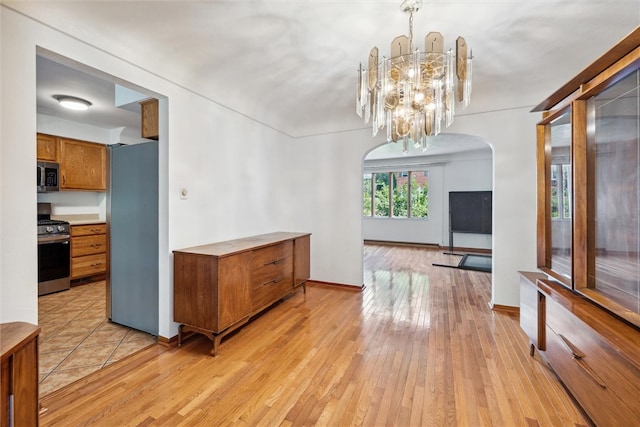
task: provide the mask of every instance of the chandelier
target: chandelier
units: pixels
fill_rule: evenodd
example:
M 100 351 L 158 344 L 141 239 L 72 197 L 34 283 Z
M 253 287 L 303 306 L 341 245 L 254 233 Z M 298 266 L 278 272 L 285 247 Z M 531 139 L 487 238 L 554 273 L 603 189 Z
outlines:
M 422 0 L 404 0 L 401 5 L 401 10 L 409 15 L 409 36 L 398 36 L 392 41 L 390 49 L 390 58 L 383 57 L 379 60 L 377 46 L 371 49 L 368 60 L 368 68 L 364 69 L 361 62 L 359 68 L 356 107 L 357 114 L 367 123 L 372 122 L 373 136 L 386 127 L 388 143 L 402 141 L 404 153 L 408 152 L 410 143 L 425 150 L 429 147 L 428 137 L 437 135 L 441 131 L 443 123 L 447 128 L 454 120 L 456 98 L 465 108 L 470 101 L 472 69 L 472 54 L 463 37 L 457 37 L 455 55 L 451 49 L 444 51 L 444 39 L 440 32 L 429 32 L 425 38 L 425 52 L 413 48 L 413 16 L 422 5 Z

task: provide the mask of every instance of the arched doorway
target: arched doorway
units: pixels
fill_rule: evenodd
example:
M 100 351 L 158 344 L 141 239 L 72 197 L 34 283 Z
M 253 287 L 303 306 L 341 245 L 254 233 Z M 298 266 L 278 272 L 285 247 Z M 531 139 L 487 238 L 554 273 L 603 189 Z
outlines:
M 492 253 L 492 234 L 478 233 L 450 233 L 449 218 L 449 192 L 491 192 L 493 188 L 493 149 L 486 140 L 472 135 L 452 134 L 441 134 L 432 138 L 428 149 L 412 148 L 405 154 L 401 144 L 385 143 L 365 153 L 362 163 L 363 187 L 362 202 L 363 224 L 363 242 L 377 242 L 422 245 L 433 247 L 448 248 L 450 244 L 460 256 L 470 253 Z M 479 261 L 486 267 L 491 268 L 491 258 Z M 454 258 L 452 262 L 457 263 L 462 258 Z

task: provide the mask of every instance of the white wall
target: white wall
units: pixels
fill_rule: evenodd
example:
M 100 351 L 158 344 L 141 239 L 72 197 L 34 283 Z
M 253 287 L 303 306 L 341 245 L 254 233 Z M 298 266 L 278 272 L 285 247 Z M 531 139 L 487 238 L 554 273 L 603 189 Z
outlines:
M 361 213 L 362 160 L 368 152 L 383 142 L 382 138 L 372 138 L 368 129 L 296 139 L 293 144 L 297 170 L 294 191 L 306 212 L 295 220 L 304 228 L 326 237 L 312 242 L 312 250 L 325 252 L 323 257 L 312 262 L 312 278 L 356 285 L 362 282 L 362 250 L 363 220 Z M 478 136 L 490 144 L 493 151 L 493 244 L 492 305 L 519 306 L 519 284 L 518 271 L 535 269 L 536 226 L 535 124 L 540 117 L 529 112 L 529 108 L 516 109 L 457 117 L 448 132 Z M 454 181 L 450 189 L 458 187 Z M 482 186 L 473 189 L 485 189 L 484 182 Z
M 2 185 L 1 222 L 0 322 L 20 320 L 37 323 L 37 253 L 35 219 L 37 195 L 32 177 L 36 153 L 35 135 L 37 130 L 36 117 L 35 71 L 36 47 L 41 47 L 149 90 L 161 98 L 161 113 L 160 162 L 162 170 L 160 181 L 160 319 L 159 334 L 168 338 L 177 334 L 177 325 L 172 322 L 172 249 L 282 229 L 291 229 L 293 211 L 302 207 L 292 207 L 292 196 L 286 184 L 290 181 L 291 145 L 289 138 L 141 69 L 2 7 L 1 11 L 2 49 L 2 155 L 1 183 L 11 182 L 11 186 Z M 181 200 L 179 196 L 181 187 L 189 190 L 188 200 Z M 70 136 L 84 138 L 78 133 Z
M 530 106 L 515 109 L 469 115 L 458 116 L 450 129 L 453 132 L 479 136 L 492 145 L 493 153 L 493 225 L 492 245 L 493 251 L 492 304 L 510 306 L 519 306 L 519 278 L 517 272 L 521 270 L 536 270 L 536 154 L 535 123 L 541 119 L 540 115 L 529 112 Z
M 448 246 L 449 242 L 448 225 L 448 191 L 469 191 L 492 190 L 492 160 L 491 151 L 488 146 L 486 150 L 481 150 L 434 156 L 422 156 L 372 161 L 365 160 L 365 172 L 370 171 L 429 170 L 429 218 L 425 220 L 417 219 L 395 219 L 368 217 L 363 218 L 363 239 L 368 240 L 390 241 Z M 491 249 L 491 235 L 454 234 L 454 244 L 459 247 L 485 249 Z M 402 165 L 400 170 L 393 165 Z M 427 166 L 418 166 L 421 164 L 431 164 Z M 419 165 L 414 168 L 408 165 Z

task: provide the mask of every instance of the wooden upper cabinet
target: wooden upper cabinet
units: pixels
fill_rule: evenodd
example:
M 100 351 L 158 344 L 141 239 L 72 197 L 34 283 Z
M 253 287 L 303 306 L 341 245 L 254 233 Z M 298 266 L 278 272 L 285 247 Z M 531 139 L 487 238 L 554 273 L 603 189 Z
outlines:
M 59 138 L 60 177 L 60 188 L 66 190 L 75 190 L 106 191 L 106 161 L 107 155 L 106 146 L 102 144 L 88 142 L 63 138 Z
M 40 161 L 58 162 L 58 144 L 57 137 L 52 135 L 43 134 L 37 133 L 37 160 Z
M 144 138 L 157 140 L 159 136 L 158 102 L 158 99 L 150 99 L 140 103 L 141 105 L 141 136 Z

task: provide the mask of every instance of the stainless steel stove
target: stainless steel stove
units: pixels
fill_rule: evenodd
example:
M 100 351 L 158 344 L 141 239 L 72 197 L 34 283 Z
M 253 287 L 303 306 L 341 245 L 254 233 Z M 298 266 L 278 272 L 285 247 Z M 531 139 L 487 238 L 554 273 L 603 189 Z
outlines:
M 37 225 L 38 245 L 38 296 L 69 289 L 70 287 L 70 225 L 67 221 L 51 220 L 51 205 L 48 203 L 38 203 L 38 221 Z

